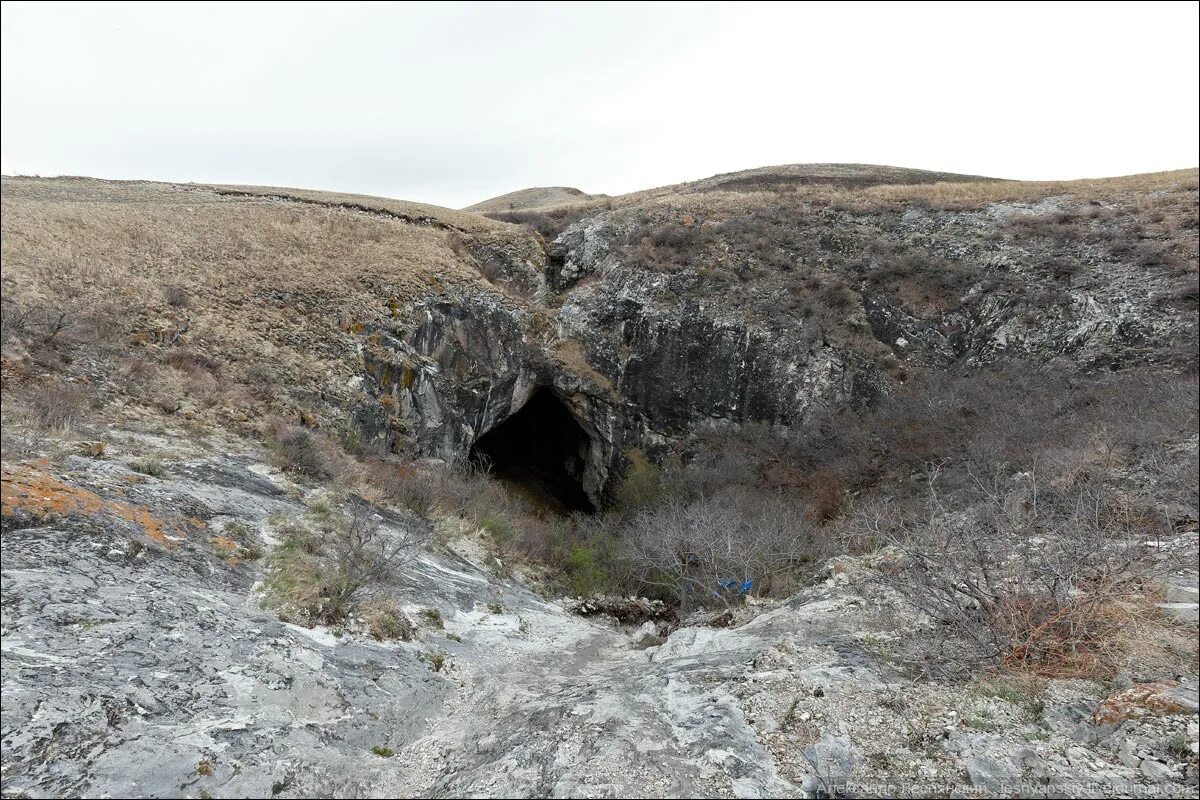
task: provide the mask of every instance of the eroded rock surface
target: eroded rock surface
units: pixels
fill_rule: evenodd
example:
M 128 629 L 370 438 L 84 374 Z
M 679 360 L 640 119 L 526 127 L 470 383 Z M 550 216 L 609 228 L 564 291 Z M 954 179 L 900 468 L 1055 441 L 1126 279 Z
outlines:
M 865 623 L 880 601 L 860 598 L 845 569 L 783 603 L 742 607 L 719 628 L 696 624 L 660 635 L 576 614 L 493 572 L 466 539 L 420 554 L 388 588 L 414 619 L 436 608 L 443 626 L 423 628 L 412 642 L 378 642 L 364 635 L 288 626 L 260 608 L 254 588 L 262 566 L 216 552 L 214 541 L 231 521 L 244 523 L 269 543 L 275 523 L 306 510 L 300 489 L 249 454 L 171 460 L 168 478 L 137 476 L 115 463 L 76 457 L 54 476 L 60 484 L 143 509 L 164 523 L 162 539 L 106 511 L 77 510 L 37 523 L 10 512 L 34 500 L 11 492 L 13 475 L 40 465 L 18 465 L 7 472 L 3 550 L 3 789 L 6 796 L 456 796 L 719 797 L 818 796 L 848 785 L 862 792 L 899 781 L 902 794 L 921 794 L 921 787 L 972 786 L 994 792 L 1015 782 L 1070 796 L 1104 778 L 1120 795 L 1152 784 L 1167 797 L 1195 791 L 1196 772 L 1169 744 L 1197 740 L 1194 678 L 1147 690 L 1183 700 L 1099 723 L 1097 712 L 1120 704 L 1100 686 L 1080 681 L 1054 682 L 1040 708 L 1015 695 L 910 682 L 874 654 L 887 645 Z M 393 532 L 418 520 L 381 512 L 378 522 Z M 182 509 L 199 523 L 185 530 L 167 525 Z
M 364 350 L 372 394 L 384 402 L 371 426 L 408 454 L 462 459 L 475 441 L 516 411 L 538 388 L 549 387 L 562 397 L 592 439 L 584 484 L 593 499 L 602 495 L 631 447 L 653 451 L 705 426 L 754 422 L 795 426 L 818 404 L 863 405 L 896 388 L 915 369 L 971 369 L 1012 357 L 1077 373 L 1189 362 L 1195 341 L 1194 291 L 1181 282 L 1181 265 L 1194 258 L 1195 242 L 1169 226 L 1152 235 L 1127 197 L 1105 202 L 1052 197 L 1033 203 L 991 203 L 975 209 L 939 210 L 916 207 L 845 210 L 826 205 L 790 205 L 777 197 L 760 210 L 686 194 L 671 201 L 589 211 L 548 244 L 541 259 L 495 247 L 488 256 L 499 276 L 542 270 L 537 287 L 524 277 L 521 291 L 454 291 L 410 305 L 373 329 Z M 1190 200 L 1181 194 L 1160 198 L 1182 209 Z

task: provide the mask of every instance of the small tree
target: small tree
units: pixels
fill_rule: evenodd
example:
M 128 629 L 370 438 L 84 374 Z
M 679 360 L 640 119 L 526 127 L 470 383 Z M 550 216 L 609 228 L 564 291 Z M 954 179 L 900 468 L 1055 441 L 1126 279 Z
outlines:
M 421 536 L 411 528 L 382 528 L 376 514 L 368 504 L 356 498 L 351 500 L 342 512 L 315 531 L 291 525 L 270 559 L 271 571 L 266 582 L 265 603 L 279 610 L 284 618 L 308 625 L 340 623 L 356 607 L 387 582 L 402 566 L 415 557 Z

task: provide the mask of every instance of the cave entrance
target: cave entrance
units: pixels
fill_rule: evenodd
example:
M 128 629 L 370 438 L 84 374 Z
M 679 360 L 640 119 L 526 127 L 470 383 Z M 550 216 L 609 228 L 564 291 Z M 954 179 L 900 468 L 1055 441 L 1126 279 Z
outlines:
M 595 508 L 583 486 L 582 480 L 592 440 L 561 399 L 550 389 L 543 387 L 538 389 L 520 409 L 477 440 L 470 450 L 470 461 L 531 497 L 538 504 L 558 510 L 593 512 Z

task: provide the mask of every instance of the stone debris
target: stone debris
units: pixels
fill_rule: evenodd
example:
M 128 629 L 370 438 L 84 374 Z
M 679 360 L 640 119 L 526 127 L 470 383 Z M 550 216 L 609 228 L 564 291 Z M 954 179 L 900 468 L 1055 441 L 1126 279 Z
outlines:
M 3 789 L 5 796 L 634 796 L 805 797 L 851 795 L 984 794 L 1128 795 L 1151 789 L 1166 797 L 1194 797 L 1197 781 L 1196 678 L 1135 683 L 1115 692 L 1081 679 L 1017 685 L 1001 675 L 958 686 L 912 681 L 879 655 L 886 642 L 857 583 L 887 562 L 886 555 L 838 560 L 820 582 L 783 603 L 750 602 L 733 607 L 726 627 L 713 627 L 714 610 L 678 622 L 663 604 L 642 598 L 597 598 L 554 603 L 486 568 L 476 545 L 459 544 L 412 559 L 390 589 L 413 620 L 436 611 L 441 626 L 423 625 L 410 641 L 376 641 L 352 624 L 340 631 L 287 625 L 257 606 L 260 561 L 222 557 L 225 531 L 240 531 L 239 547 L 265 541 L 275 519 L 304 513 L 303 496 L 250 454 L 173 459 L 164 477 L 128 482 L 130 472 L 117 464 L 76 456 L 45 485 L 81 501 L 52 517 L 35 514 L 45 500 L 27 495 L 33 480 L 10 474 L 3 539 Z M 118 496 L 159 520 L 194 513 L 201 533 L 165 543 L 139 533 L 139 523 L 108 512 Z M 407 517 L 384 514 L 384 525 L 408 525 Z

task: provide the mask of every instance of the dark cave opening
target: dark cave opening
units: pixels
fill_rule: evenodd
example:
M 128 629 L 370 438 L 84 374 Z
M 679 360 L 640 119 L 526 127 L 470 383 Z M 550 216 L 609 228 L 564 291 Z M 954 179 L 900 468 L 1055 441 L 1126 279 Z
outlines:
M 552 390 L 544 387 L 537 390 L 521 408 L 475 442 L 470 451 L 470 460 L 496 477 L 522 490 L 540 504 L 566 511 L 592 512 L 596 509 L 581 483 L 591 444 L 590 438 L 564 403 Z

